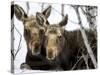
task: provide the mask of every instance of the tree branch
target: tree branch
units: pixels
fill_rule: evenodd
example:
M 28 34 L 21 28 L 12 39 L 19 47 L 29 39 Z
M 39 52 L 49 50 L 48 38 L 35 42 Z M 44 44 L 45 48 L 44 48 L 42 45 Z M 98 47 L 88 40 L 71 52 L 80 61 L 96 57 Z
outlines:
M 87 49 L 87 51 L 92 61 L 95 68 L 97 68 L 97 65 L 96 60 L 94 56 L 93 52 L 89 44 L 85 31 L 82 25 L 82 24 L 79 12 L 78 8 L 80 7 L 74 7 L 76 6 L 73 7 L 75 10 L 79 21 L 80 29 L 84 42 Z
M 18 53 L 20 49 L 21 39 L 22 41 L 22 36 L 18 29 L 15 27 L 16 31 L 19 33 L 20 37 L 19 45 L 18 46 L 16 54 L 15 52 L 15 58 Z
M 88 55 L 84 55 L 82 52 L 82 56 L 85 62 L 87 70 L 88 68 L 89 70 L 88 59 Z
M 72 70 L 74 70 L 78 64 L 81 60 L 82 59 L 84 58 L 81 56 L 71 69 Z

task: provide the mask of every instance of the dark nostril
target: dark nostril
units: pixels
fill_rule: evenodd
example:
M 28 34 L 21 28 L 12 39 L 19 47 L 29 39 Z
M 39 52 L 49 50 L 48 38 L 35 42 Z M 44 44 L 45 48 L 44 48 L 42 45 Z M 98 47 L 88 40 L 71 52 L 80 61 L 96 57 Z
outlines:
M 36 49 L 39 48 L 39 43 L 35 43 L 35 47 Z
M 40 48 L 39 50 L 39 43 L 35 43 L 35 44 L 34 48 L 35 46 L 34 52 L 37 52 L 35 53 L 39 52 Z
M 53 52 L 51 51 L 49 52 L 48 53 L 48 58 L 50 58 L 50 60 L 53 56 Z

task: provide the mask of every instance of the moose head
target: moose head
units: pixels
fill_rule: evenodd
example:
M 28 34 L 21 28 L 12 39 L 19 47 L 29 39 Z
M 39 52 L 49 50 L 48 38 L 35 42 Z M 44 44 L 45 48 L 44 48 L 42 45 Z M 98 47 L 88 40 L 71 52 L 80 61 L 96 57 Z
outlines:
M 40 24 L 45 25 L 45 42 L 44 46 L 46 50 L 46 58 L 49 60 L 54 60 L 59 54 L 63 49 L 63 47 L 65 43 L 64 31 L 64 27 L 67 23 L 68 19 L 68 15 L 65 16 L 62 21 L 57 24 L 49 24 L 51 25 L 46 24 L 46 19 L 41 13 L 37 15 L 39 16 L 38 20 L 38 23 L 42 23 Z
M 14 6 L 14 12 L 17 19 L 23 23 L 24 29 L 24 37 L 26 41 L 27 47 L 28 50 L 31 51 L 32 55 L 38 55 L 40 53 L 42 41 L 43 41 L 42 38 L 43 40 L 43 36 L 42 36 L 44 29 L 42 25 L 41 27 L 41 23 L 37 23 L 39 22 L 38 19 L 39 18 L 36 13 L 36 16 L 31 15 L 33 16 L 28 16 L 22 7 L 16 4 Z M 46 20 L 47 25 L 49 23 L 47 19 L 50 15 L 51 10 L 51 6 L 47 7 L 43 12 L 40 13 L 45 17 Z

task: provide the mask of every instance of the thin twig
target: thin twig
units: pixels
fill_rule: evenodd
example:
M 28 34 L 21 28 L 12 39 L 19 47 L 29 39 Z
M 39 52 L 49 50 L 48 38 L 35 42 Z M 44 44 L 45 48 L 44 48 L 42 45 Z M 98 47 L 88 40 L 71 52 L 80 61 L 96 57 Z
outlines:
M 15 51 L 11 49 L 11 55 L 14 61 L 15 56 L 14 58 L 14 52 L 12 51 Z
M 62 19 L 64 18 L 64 4 L 62 4 L 61 6 L 62 10 L 61 8 Z
M 82 52 L 82 56 L 85 62 L 87 70 L 88 68 L 89 70 L 88 60 L 88 56 L 83 54 Z
M 30 6 L 29 7 L 29 2 L 27 0 L 26 4 L 27 10 L 27 14 L 29 14 Z
M 81 7 L 80 7 L 84 15 L 87 17 L 87 14 L 83 8 Z M 88 15 L 89 16 L 92 18 L 94 18 L 98 15 L 97 14 L 94 16 L 93 16 L 89 14 Z
M 80 7 L 82 11 L 82 12 L 86 17 L 88 23 L 90 24 L 89 20 L 90 21 L 88 18 L 88 16 L 90 16 L 90 18 L 96 18 L 97 14 L 94 16 L 88 15 L 87 14 L 83 8 L 81 7 Z M 97 32 L 96 31 L 97 25 L 95 23 L 93 27 L 89 27 L 92 28 L 90 29 L 94 31 L 95 37 L 96 39 L 97 35 Z M 90 26 L 90 25 L 89 24 L 89 26 Z
M 14 29 L 14 23 L 11 28 L 11 33 Z
M 79 59 L 74 65 L 71 69 L 72 70 L 74 70 L 75 69 L 77 65 L 83 57 L 81 56 Z
M 59 11 L 52 7 L 53 11 L 54 10 L 59 14 L 64 17 L 64 15 L 61 15 L 63 14 L 59 12 Z M 78 23 L 73 21 L 70 19 L 67 20 L 74 24 L 77 24 L 78 26 Z
M 22 36 L 18 29 L 15 27 L 16 31 L 19 33 L 20 37 L 19 45 L 18 46 L 16 54 L 15 52 L 15 58 L 18 53 L 20 49 L 21 39 L 22 41 Z
M 42 3 L 41 8 L 41 13 L 43 11 L 44 7 L 44 3 Z

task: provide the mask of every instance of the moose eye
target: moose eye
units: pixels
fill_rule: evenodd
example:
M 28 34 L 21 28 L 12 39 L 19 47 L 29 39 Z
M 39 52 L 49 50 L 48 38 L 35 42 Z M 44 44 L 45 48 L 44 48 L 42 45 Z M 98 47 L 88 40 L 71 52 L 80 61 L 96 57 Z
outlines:
M 57 36 L 56 42 L 59 43 L 61 40 L 61 36 Z
M 60 40 L 62 36 L 61 35 L 57 37 L 59 38 Z
M 44 33 L 44 30 L 42 29 L 39 30 L 40 33 Z
M 61 35 L 57 37 L 60 39 L 61 37 Z
M 30 31 L 26 29 L 24 30 L 26 35 L 30 33 Z

